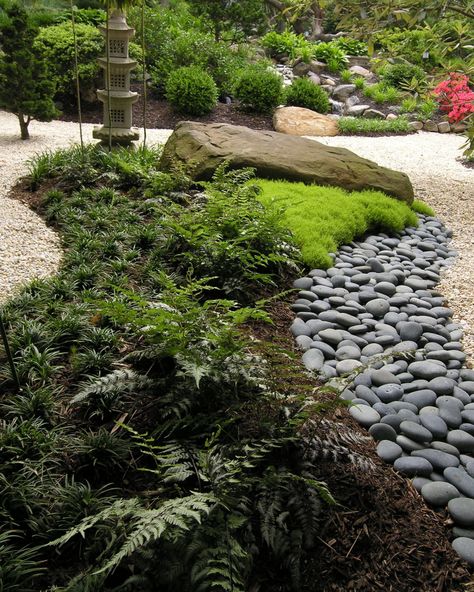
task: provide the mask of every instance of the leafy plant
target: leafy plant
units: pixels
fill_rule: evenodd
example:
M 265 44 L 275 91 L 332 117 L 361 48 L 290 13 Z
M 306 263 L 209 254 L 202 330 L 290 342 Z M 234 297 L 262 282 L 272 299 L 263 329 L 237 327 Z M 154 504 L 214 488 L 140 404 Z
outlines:
M 401 113 L 411 113 L 415 112 L 418 106 L 418 102 L 416 98 L 414 97 L 408 97 L 404 99 L 403 99 L 401 103 L 400 104 Z
M 254 66 L 241 73 L 235 85 L 235 94 L 245 109 L 261 113 L 265 113 L 270 112 L 279 105 L 282 98 L 283 88 L 281 77 L 277 73 Z
M 285 93 L 286 103 L 290 105 L 307 108 L 323 114 L 328 112 L 330 107 L 328 96 L 324 89 L 319 86 L 314 84 L 309 78 L 298 78 L 287 88 Z
M 408 122 L 407 118 L 402 116 L 392 120 L 368 119 L 361 117 L 342 117 L 338 119 L 338 125 L 341 134 L 354 135 L 360 135 L 378 133 L 382 135 L 387 134 L 406 134 L 410 132 L 409 122 Z
M 314 44 L 313 55 L 319 60 L 326 63 L 330 72 L 338 72 L 345 69 L 348 62 L 345 52 L 338 45 L 333 42 L 321 42 Z
M 338 37 L 334 42 L 346 55 L 351 56 L 368 56 L 368 48 L 367 44 L 359 40 L 353 38 L 345 37 Z
M 430 98 L 429 98 L 419 103 L 417 108 L 420 119 L 425 120 L 429 119 L 435 114 L 438 109 L 438 105 L 436 101 Z
M 401 63 L 399 64 L 387 65 L 382 72 L 382 77 L 386 84 L 393 87 L 406 90 L 408 85 L 414 80 L 418 83 L 418 85 L 426 83 L 426 75 L 422 68 L 408 63 Z
M 358 90 L 363 90 L 366 84 L 366 82 L 365 78 L 358 76 L 356 77 L 354 77 L 352 81 L 355 85 Z
M 351 72 L 348 70 L 344 70 L 340 72 L 340 77 L 342 82 L 345 83 L 351 83 L 352 81 L 352 72 Z
M 217 104 L 218 92 L 216 84 L 210 75 L 199 67 L 193 66 L 179 68 L 168 77 L 166 88 L 166 97 L 173 107 L 179 112 L 198 116 L 210 113 Z
M 275 31 L 271 31 L 262 37 L 261 42 L 262 46 L 266 49 L 271 57 L 275 57 L 285 55 L 294 60 L 295 59 L 302 56 L 303 51 L 304 52 L 312 51 L 313 47 L 311 43 L 305 39 L 303 35 L 298 35 L 291 31 L 288 30 L 281 33 Z
M 370 85 L 366 85 L 363 91 L 363 95 L 371 99 L 375 102 L 380 104 L 389 102 L 391 103 L 398 102 L 401 96 L 400 92 L 394 87 L 389 85 L 384 82 L 381 82 Z

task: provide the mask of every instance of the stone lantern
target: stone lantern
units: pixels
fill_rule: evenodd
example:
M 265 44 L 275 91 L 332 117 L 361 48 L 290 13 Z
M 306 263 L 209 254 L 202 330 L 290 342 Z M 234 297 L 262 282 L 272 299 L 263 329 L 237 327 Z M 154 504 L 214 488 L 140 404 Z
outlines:
M 127 144 L 139 139 L 139 132 L 137 128 L 132 128 L 132 104 L 138 100 L 138 93 L 130 91 L 130 72 L 136 67 L 137 62 L 129 58 L 129 42 L 136 30 L 129 27 L 126 21 L 125 16 L 120 10 L 115 10 L 111 15 L 108 22 L 109 50 L 109 80 L 107 80 L 107 57 L 98 58 L 99 64 L 104 70 L 105 89 L 97 90 L 98 99 L 103 103 L 103 125 L 93 129 L 93 137 L 105 143 L 109 143 L 109 133 L 111 130 L 111 140 L 113 144 Z M 99 28 L 107 40 L 107 28 L 103 26 Z M 108 102 L 110 94 L 110 110 Z

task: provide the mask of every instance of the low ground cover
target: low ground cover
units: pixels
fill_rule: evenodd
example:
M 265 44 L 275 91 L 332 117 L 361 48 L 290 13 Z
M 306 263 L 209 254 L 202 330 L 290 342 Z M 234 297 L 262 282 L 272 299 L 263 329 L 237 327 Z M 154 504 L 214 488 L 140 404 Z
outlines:
M 377 134 L 381 135 L 398 134 L 405 134 L 415 131 L 410 129 L 408 118 L 400 117 L 390 120 L 355 118 L 357 117 L 340 117 L 337 122 L 341 134 L 346 135 L 362 135 Z
M 282 181 L 259 180 L 258 184 L 262 192 L 258 197 L 266 206 L 274 209 L 280 213 L 282 225 L 290 229 L 301 251 L 304 263 L 309 266 L 327 268 L 333 263 L 329 253 L 334 253 L 340 245 L 351 241 L 369 230 L 398 231 L 409 225 L 417 225 L 415 212 L 407 205 L 378 192 L 368 191 L 349 193 L 337 188 L 306 185 L 302 183 L 293 183 Z

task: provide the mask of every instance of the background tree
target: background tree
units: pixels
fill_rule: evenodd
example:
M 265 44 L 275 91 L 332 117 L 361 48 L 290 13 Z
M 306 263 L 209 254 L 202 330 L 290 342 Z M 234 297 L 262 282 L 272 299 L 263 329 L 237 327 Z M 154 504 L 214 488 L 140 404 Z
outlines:
M 22 139 L 29 139 L 28 127 L 31 120 L 51 121 L 57 112 L 52 99 L 54 92 L 54 85 L 48 77 L 45 63 L 33 52 L 33 43 L 35 36 L 35 31 L 28 23 L 27 13 L 16 4 L 6 9 L 7 22 L 0 32 L 0 46 L 4 55 L 0 61 L 0 107 L 15 114 L 19 120 Z
M 211 24 L 216 41 L 220 40 L 223 32 L 231 30 L 235 33 L 248 35 L 257 30 L 261 29 L 265 23 L 265 3 L 260 0 L 189 0 L 192 12 L 196 15 L 202 17 Z

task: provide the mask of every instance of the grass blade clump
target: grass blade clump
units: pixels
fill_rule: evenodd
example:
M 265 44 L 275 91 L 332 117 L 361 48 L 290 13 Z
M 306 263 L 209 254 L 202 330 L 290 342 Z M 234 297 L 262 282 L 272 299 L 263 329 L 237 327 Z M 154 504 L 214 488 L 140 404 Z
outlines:
M 335 252 L 340 245 L 347 243 L 369 231 L 382 231 L 397 232 L 410 225 L 417 225 L 417 216 L 407 204 L 389 197 L 380 192 L 366 191 L 349 193 L 339 188 L 325 187 L 280 181 L 258 180 L 261 190 L 260 199 L 264 205 L 280 211 L 282 225 L 289 229 L 301 250 L 304 263 L 310 266 L 326 268 L 332 264 L 332 260 L 328 253 Z

